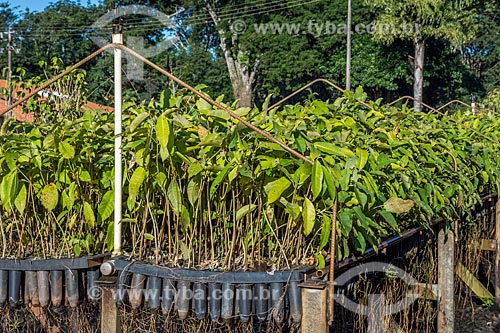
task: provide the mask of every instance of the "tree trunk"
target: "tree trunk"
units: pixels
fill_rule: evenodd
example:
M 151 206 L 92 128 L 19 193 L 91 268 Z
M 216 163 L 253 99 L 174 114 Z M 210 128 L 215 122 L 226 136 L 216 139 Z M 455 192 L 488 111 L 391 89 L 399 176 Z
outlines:
M 218 30 L 220 41 L 220 45 L 224 55 L 228 70 L 234 96 L 238 101 L 238 107 L 252 107 L 254 98 L 254 88 L 256 77 L 258 62 L 256 60 L 252 67 L 252 65 L 242 63 L 238 60 L 241 50 L 239 50 L 238 39 L 238 35 L 236 32 L 232 32 L 231 42 L 228 41 L 225 31 L 219 28 Z M 214 9 L 209 5 L 207 5 L 208 11 L 217 28 L 220 21 Z
M 414 84 L 413 88 L 414 92 L 414 97 L 417 101 L 414 101 L 414 112 L 421 112 L 423 108 L 421 104 L 418 101 L 422 102 L 423 100 L 423 82 L 424 78 L 423 74 L 425 55 L 425 39 L 420 37 L 416 37 L 414 43 L 415 54 L 414 59 Z

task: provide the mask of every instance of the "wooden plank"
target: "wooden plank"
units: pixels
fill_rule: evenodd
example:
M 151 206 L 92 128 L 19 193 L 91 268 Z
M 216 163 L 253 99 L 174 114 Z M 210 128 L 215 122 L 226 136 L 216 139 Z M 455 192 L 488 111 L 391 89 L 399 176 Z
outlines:
M 121 326 L 120 313 L 116 303 L 116 299 L 115 296 L 117 291 L 116 288 L 116 277 L 103 277 L 98 281 L 102 292 L 101 297 L 101 332 L 117 333 L 121 332 Z
M 475 295 L 481 298 L 494 298 L 491 292 L 461 263 L 458 263 L 456 267 L 456 273 L 459 278 L 473 291 Z
M 446 234 L 443 226 L 438 233 L 438 281 L 440 293 L 440 298 L 438 304 L 438 310 L 437 333 L 454 333 L 454 259 L 455 255 L 454 250 L 454 244 L 455 238 L 453 230 L 449 230 Z
M 479 242 L 475 242 L 474 245 L 474 247 L 484 251 L 496 251 L 496 240 L 485 239 L 481 239 Z

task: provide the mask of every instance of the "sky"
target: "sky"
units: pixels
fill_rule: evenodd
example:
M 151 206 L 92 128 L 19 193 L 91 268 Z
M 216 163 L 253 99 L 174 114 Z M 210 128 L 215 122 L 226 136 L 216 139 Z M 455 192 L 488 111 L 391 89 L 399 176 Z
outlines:
M 58 2 L 55 0 L 9 0 L 11 1 L 6 1 L 12 6 L 10 7 L 14 7 L 18 6 L 20 8 L 17 8 L 17 12 L 22 12 L 27 8 L 31 11 L 39 11 L 37 12 L 43 11 L 43 9 L 51 3 L 53 3 Z M 96 4 L 100 1 L 96 0 L 81 0 L 77 2 L 79 2 L 84 5 L 87 5 L 87 3 Z

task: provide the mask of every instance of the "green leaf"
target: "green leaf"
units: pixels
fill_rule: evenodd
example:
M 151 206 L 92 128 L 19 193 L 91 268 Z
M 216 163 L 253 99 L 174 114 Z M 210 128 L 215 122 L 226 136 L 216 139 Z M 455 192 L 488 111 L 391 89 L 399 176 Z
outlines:
M 14 197 L 17 193 L 18 180 L 17 173 L 16 169 L 15 169 L 4 176 L 0 185 L 0 200 L 1 200 L 5 210 L 8 212 L 12 209 L 11 204 L 15 199 Z
M 318 264 L 317 263 L 316 269 L 319 270 L 324 269 L 326 265 L 325 264 L 325 259 L 324 257 L 321 253 L 317 253 L 316 256 Z
M 207 111 L 212 109 L 212 105 L 204 99 L 200 98 L 197 102 L 196 105 L 198 109 L 198 110 L 203 111 Z
M 144 239 L 151 241 L 154 241 L 155 239 L 153 235 L 149 233 L 144 233 Z
M 79 179 L 83 182 L 89 182 L 91 181 L 91 177 L 89 172 L 85 170 L 84 170 L 79 173 Z
M 199 163 L 192 163 L 188 168 L 188 173 L 189 177 L 193 177 L 195 176 L 204 170 L 203 166 Z
M 167 196 L 169 200 L 169 202 L 173 210 L 176 214 L 180 214 L 182 207 L 182 201 L 181 192 L 178 184 L 176 180 L 175 179 L 170 182 L 170 183 L 167 190 Z
M 292 178 L 294 182 L 297 186 L 298 187 L 307 180 L 310 176 L 312 172 L 312 168 L 310 164 L 308 163 L 304 163 L 295 171 L 292 177 Z
M 183 258 L 183 260 L 188 261 L 190 260 L 190 256 L 189 249 L 186 243 L 181 240 L 180 241 L 180 248 Z
M 156 125 L 156 131 L 157 139 L 160 145 L 161 149 L 162 149 L 166 150 L 168 145 L 169 145 L 170 135 L 171 129 L 169 121 L 164 113 L 158 117 Z
M 218 109 L 211 109 L 208 113 L 207 115 L 211 117 L 219 118 L 224 120 L 228 120 L 230 119 L 230 115 L 225 111 Z
M 231 162 L 230 164 L 229 162 L 217 175 L 210 187 L 210 198 L 213 198 L 213 196 L 219 185 L 224 179 L 227 173 L 232 166 Z
M 330 197 L 330 198 L 335 199 L 337 192 L 336 186 L 335 185 L 333 176 L 329 168 L 323 166 L 323 170 L 324 180 L 328 190 Z
M 352 209 L 358 218 L 358 219 L 365 228 L 369 228 L 369 219 L 363 212 L 360 206 L 356 206 L 352 208 Z
M 187 186 L 187 193 L 188 199 L 190 203 L 194 208 L 196 203 L 200 195 L 200 184 L 197 180 L 193 178 L 189 182 Z
M 133 173 L 129 182 L 128 191 L 128 197 L 127 202 L 128 208 L 132 211 L 135 205 L 137 196 L 140 188 L 142 184 L 143 183 L 147 173 L 145 169 L 142 167 L 138 167 Z
M 291 183 L 287 178 L 283 177 L 279 179 L 274 181 L 267 184 L 266 184 L 264 188 L 268 195 L 267 199 L 267 203 L 269 204 L 274 202 L 280 199 L 281 196 L 286 189 L 288 189 L 291 184 Z
M 106 220 L 110 217 L 114 210 L 114 192 L 113 190 L 109 190 L 103 196 L 98 208 L 98 213 L 101 218 L 102 222 Z
M 342 234 L 344 237 L 348 237 L 352 230 L 353 225 L 352 216 L 352 210 L 350 209 L 344 209 L 339 212 L 338 217 L 340 223 L 342 227 Z
M 357 164 L 356 162 L 356 167 L 360 170 L 362 170 L 365 166 L 368 160 L 369 155 L 368 151 L 361 149 L 357 148 L 356 150 L 356 154 L 358 157 Z
M 48 134 L 44 139 L 43 144 L 43 148 L 47 149 L 51 148 L 55 148 L 55 136 L 52 134 Z
M 250 213 L 254 211 L 257 207 L 257 205 L 251 204 L 250 205 L 246 205 L 240 208 L 236 213 L 236 217 L 235 222 L 238 221 Z
M 308 235 L 313 231 L 316 215 L 316 213 L 315 208 L 313 204 L 308 198 L 304 198 L 303 206 L 302 209 L 303 225 L 303 229 L 304 235 Z
M 73 250 L 76 257 L 77 255 L 77 257 L 81 255 L 81 246 L 77 243 L 76 242 L 73 246 Z
M 75 153 L 75 149 L 67 140 L 64 141 L 59 143 L 58 149 L 64 159 L 70 159 L 74 157 Z
M 400 198 L 392 197 L 391 197 L 383 205 L 385 210 L 389 212 L 398 214 L 407 213 L 412 209 L 414 205 L 414 201 L 412 200 L 404 200 Z
M 356 197 L 358 201 L 362 206 L 364 208 L 366 205 L 368 200 L 368 196 L 364 193 L 363 192 L 358 190 L 359 189 L 355 189 Z
M 106 234 L 106 238 L 107 250 L 110 251 L 114 249 L 114 222 L 110 222 L 108 225 Z
M 356 250 L 360 252 L 360 253 L 364 253 L 366 249 L 366 242 L 364 236 L 361 234 L 363 233 L 358 232 L 357 235 L 355 242 L 355 246 Z
M 183 205 L 182 207 L 180 220 L 181 224 L 182 231 L 185 232 L 189 229 L 191 228 L 191 219 L 190 214 L 187 208 Z
M 321 193 L 323 181 L 323 169 L 321 163 L 317 160 L 315 160 L 313 165 L 312 172 L 312 188 L 313 198 L 316 199 Z
M 83 209 L 84 217 L 90 228 L 94 228 L 95 224 L 95 215 L 93 211 L 92 207 L 88 202 L 84 201 L 83 205 Z
M 51 183 L 52 184 L 47 184 L 42 190 L 40 194 L 40 199 L 42 203 L 42 204 L 48 211 L 52 211 L 57 205 L 59 197 L 59 194 L 57 188 L 55 184 Z
M 147 118 L 149 117 L 149 113 L 148 112 L 144 112 L 140 114 L 139 114 L 131 123 L 129 128 L 130 132 L 134 132 L 139 125 Z
M 325 142 L 317 142 L 313 145 L 322 152 L 325 153 L 345 158 L 349 158 L 355 155 L 354 154 L 354 153 L 348 149 L 347 148 L 339 147 L 331 143 Z
M 23 185 L 20 190 L 18 194 L 15 199 L 14 204 L 19 213 L 22 215 L 24 211 L 26 206 L 27 196 L 27 190 L 26 185 Z
M 327 245 L 330 240 L 331 230 L 331 220 L 327 215 L 323 215 L 323 222 L 321 234 L 320 239 L 320 243 L 319 250 L 321 250 Z
M 385 220 L 395 231 L 399 231 L 399 227 L 395 219 L 391 213 L 387 211 L 381 210 L 378 211 L 378 212 Z

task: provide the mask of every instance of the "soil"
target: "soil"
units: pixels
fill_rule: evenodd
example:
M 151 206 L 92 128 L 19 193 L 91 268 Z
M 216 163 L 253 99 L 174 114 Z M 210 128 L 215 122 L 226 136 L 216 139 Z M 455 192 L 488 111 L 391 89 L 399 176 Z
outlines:
M 455 314 L 455 333 L 500 333 L 500 308 L 497 306 L 486 307 L 476 304 L 468 306 L 464 309 L 457 310 Z

